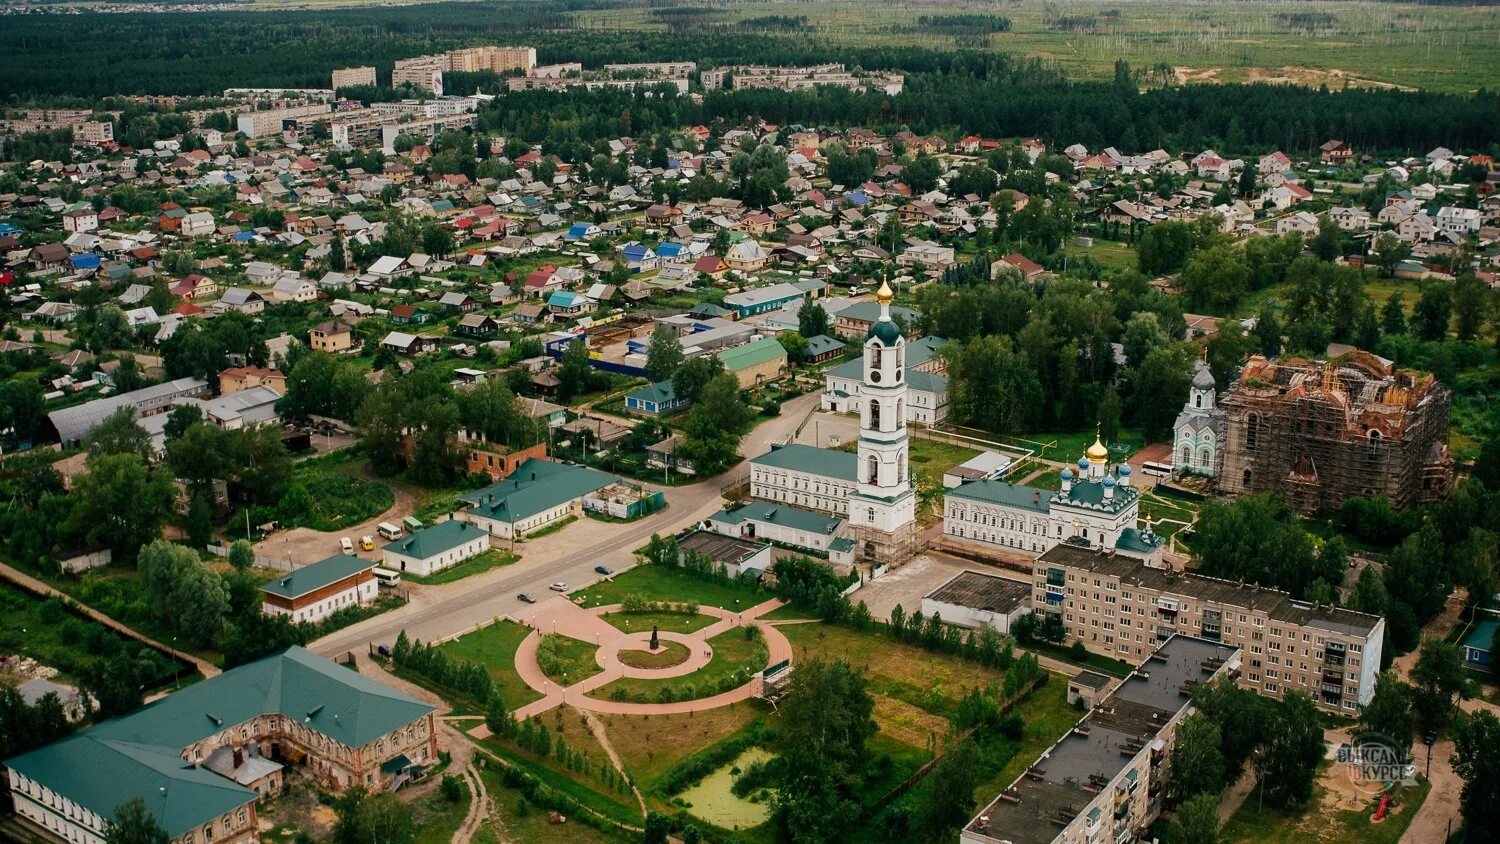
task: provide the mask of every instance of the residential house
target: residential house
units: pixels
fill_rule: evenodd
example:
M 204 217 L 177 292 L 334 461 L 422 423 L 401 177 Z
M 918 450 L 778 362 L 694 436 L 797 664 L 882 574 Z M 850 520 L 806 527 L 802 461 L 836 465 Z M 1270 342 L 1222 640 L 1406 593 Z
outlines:
M 319 295 L 319 286 L 311 280 L 297 275 L 285 275 L 276 281 L 269 292 L 269 297 L 277 303 L 298 302 L 309 302 L 316 301 Z
M 249 315 L 261 314 L 265 307 L 265 300 L 259 293 L 245 288 L 231 287 L 223 292 L 219 300 L 210 305 L 216 313 L 235 311 Z
M 1312 235 L 1317 233 L 1319 226 L 1318 218 L 1313 214 L 1304 210 L 1279 218 L 1276 223 L 1276 232 L 1277 236 L 1293 233 L 1305 235 Z
M 222 396 L 259 386 L 267 386 L 283 396 L 286 392 L 286 379 L 284 374 L 276 369 L 252 366 L 227 368 L 219 373 L 219 391 Z
M 427 576 L 452 567 L 468 559 L 483 553 L 490 549 L 490 535 L 469 521 L 458 519 L 452 519 L 419 529 L 406 536 L 382 547 L 383 565 L 390 569 L 422 576 Z
M 640 388 L 627 394 L 625 398 L 626 409 L 634 412 L 652 415 L 657 415 L 674 412 L 687 406 L 689 402 L 676 396 L 672 381 L 669 379 Z
M 91 232 L 97 230 L 99 226 L 99 216 L 92 208 L 81 208 L 66 213 L 62 217 L 63 230 L 70 232 Z
M 183 237 L 198 237 L 213 234 L 216 230 L 216 223 L 212 214 L 206 211 L 187 213 L 182 219 L 178 231 Z
M 1340 140 L 1330 140 L 1320 145 L 1320 159 L 1323 163 L 1337 166 L 1352 160 L 1354 156 L 1354 151 L 1348 143 Z
M 411 356 L 421 355 L 436 348 L 436 342 L 433 338 L 392 331 L 381 342 L 381 346 L 402 355 Z
M 775 337 L 766 337 L 746 344 L 729 348 L 718 352 L 718 357 L 723 364 L 726 372 L 735 376 L 742 389 L 780 377 L 787 367 L 787 353 Z
M 392 324 L 403 325 L 421 325 L 430 321 L 431 315 L 426 311 L 410 304 L 398 304 L 391 308 L 390 316 Z
M 1369 213 L 1362 208 L 1355 206 L 1337 207 L 1329 210 L 1328 218 L 1344 231 L 1355 232 L 1365 231 L 1369 228 L 1371 220 Z
M 379 586 L 372 573 L 376 563 L 348 554 L 339 554 L 299 568 L 260 586 L 263 614 L 271 616 L 284 615 L 294 622 L 317 622 L 340 610 L 370 604 L 376 599 Z
M 335 354 L 357 351 L 361 344 L 351 327 L 341 322 L 334 320 L 321 323 L 311 328 L 309 332 L 309 346 L 312 350 Z
M 477 337 L 486 337 L 494 334 L 500 329 L 499 321 L 488 313 L 467 313 L 459 320 L 455 332 Z
M 191 274 L 169 286 L 169 291 L 175 296 L 189 300 L 204 299 L 212 297 L 220 293 L 220 285 L 211 278 L 198 274 Z

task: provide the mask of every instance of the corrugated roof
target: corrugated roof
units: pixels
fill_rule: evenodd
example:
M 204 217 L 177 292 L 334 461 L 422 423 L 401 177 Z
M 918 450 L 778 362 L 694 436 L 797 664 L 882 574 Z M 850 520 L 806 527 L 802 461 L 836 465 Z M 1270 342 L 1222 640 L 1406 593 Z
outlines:
M 201 394 L 207 392 L 208 385 L 205 380 L 193 378 L 182 378 L 133 391 L 95 400 L 78 406 L 56 410 L 48 414 L 63 443 L 82 440 L 103 420 L 122 407 L 138 407 L 143 404 L 179 395 Z
M 728 372 L 734 372 L 779 358 L 786 359 L 786 351 L 775 338 L 764 338 L 742 345 L 723 350 L 717 354 Z
M 1049 513 L 1052 491 L 1020 484 L 1015 484 L 1000 480 L 970 480 L 947 492 L 947 496 L 995 504 L 1005 507 L 1028 510 L 1044 514 Z
M 475 515 L 503 522 L 513 522 L 550 509 L 616 482 L 616 478 L 589 468 L 530 458 L 525 461 L 508 477 L 498 482 L 461 496 L 459 500 L 470 505 L 469 510 Z
M 382 549 L 416 559 L 427 559 L 443 553 L 475 539 L 483 533 L 476 525 L 460 520 L 450 520 L 418 530 L 407 536 L 388 544 Z
M 772 446 L 772 450 L 751 460 L 751 464 L 787 470 L 807 472 L 850 482 L 857 481 L 857 457 L 854 453 L 799 444 L 789 444 L 778 446 Z
M 739 508 L 722 510 L 710 517 L 712 521 L 735 524 L 750 520 L 817 534 L 832 534 L 843 520 L 838 518 L 780 503 L 759 499 L 754 499 Z

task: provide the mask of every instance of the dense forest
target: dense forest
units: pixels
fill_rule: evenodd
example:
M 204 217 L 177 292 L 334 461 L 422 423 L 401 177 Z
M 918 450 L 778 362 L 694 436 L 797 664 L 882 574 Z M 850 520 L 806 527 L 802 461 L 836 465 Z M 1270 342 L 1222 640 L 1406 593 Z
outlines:
M 1133 75 L 1122 65 L 1114 82 L 1070 82 L 1053 65 L 999 53 L 898 47 L 834 48 L 806 36 L 548 30 L 563 24 L 565 4 L 506 5 L 441 3 L 422 6 L 295 12 L 16 17 L 0 30 L 0 93 L 10 105 L 33 101 L 63 106 L 72 98 L 124 93 L 211 94 L 230 86 L 327 86 L 330 68 L 368 63 L 387 69 L 395 59 L 468 43 L 523 40 L 538 45 L 540 61 L 622 62 L 692 59 L 706 65 L 746 62 L 789 64 L 840 61 L 855 67 L 902 70 L 907 74 L 906 91 L 894 97 L 832 89 L 809 92 L 757 90 L 711 93 L 700 106 L 684 96 L 647 97 L 627 92 L 534 92 L 506 97 L 503 118 L 486 127 L 534 139 L 572 137 L 585 140 L 694 124 L 759 118 L 783 124 L 848 125 L 989 136 L 1038 136 L 1050 142 L 1116 145 L 1126 150 L 1203 148 L 1311 150 L 1330 137 L 1346 139 L 1362 149 L 1477 148 L 1489 142 L 1500 119 L 1500 95 L 1483 91 L 1470 95 L 1360 89 L 1334 92 L 1294 86 L 1214 85 L 1165 87 L 1136 94 Z M 499 80 L 455 78 L 463 86 Z

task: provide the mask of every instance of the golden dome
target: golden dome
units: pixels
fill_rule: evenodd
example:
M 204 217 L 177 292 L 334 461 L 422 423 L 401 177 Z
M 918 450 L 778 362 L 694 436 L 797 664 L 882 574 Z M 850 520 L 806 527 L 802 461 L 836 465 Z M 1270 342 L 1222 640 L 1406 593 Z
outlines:
M 892 302 L 894 295 L 887 281 L 883 280 L 881 288 L 877 292 L 877 300 L 882 305 L 888 305 Z
M 1096 430 L 1096 442 L 1088 448 L 1086 454 L 1091 462 L 1102 462 L 1108 459 L 1109 453 L 1108 449 L 1102 442 L 1097 429 Z

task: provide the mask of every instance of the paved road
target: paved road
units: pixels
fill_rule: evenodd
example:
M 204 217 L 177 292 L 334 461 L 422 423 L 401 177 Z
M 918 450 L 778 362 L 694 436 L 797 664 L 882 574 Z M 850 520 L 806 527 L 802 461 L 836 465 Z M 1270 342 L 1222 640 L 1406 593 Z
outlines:
M 618 572 L 634 565 L 633 551 L 645 543 L 652 533 L 671 534 L 711 515 L 723 505 L 719 495 L 722 480 L 717 478 L 691 485 L 664 489 L 668 509 L 623 526 L 585 518 L 554 534 L 520 543 L 520 562 L 452 583 L 411 589 L 410 604 L 323 637 L 309 647 L 327 657 L 349 651 L 364 652 L 370 644 L 392 644 L 401 630 L 425 641 L 441 639 L 471 630 L 478 624 L 517 613 L 525 606 L 516 596 L 522 592 L 546 596 L 549 584 L 562 581 L 575 591 L 600 579 L 593 567 L 603 564 Z M 820 393 L 813 392 L 784 403 L 781 414 L 756 428 L 741 445 L 740 453 L 748 457 L 765 453 L 772 442 L 790 439 L 805 415 L 820 402 Z M 811 425 L 799 441 L 807 442 L 811 435 Z

